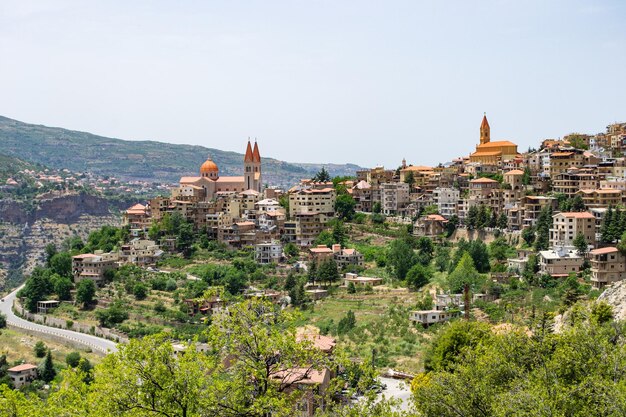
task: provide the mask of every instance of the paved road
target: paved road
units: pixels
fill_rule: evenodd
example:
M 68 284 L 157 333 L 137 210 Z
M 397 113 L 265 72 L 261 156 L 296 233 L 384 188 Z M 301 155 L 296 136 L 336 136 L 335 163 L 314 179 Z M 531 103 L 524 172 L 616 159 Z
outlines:
M 4 302 L 0 302 L 0 310 L 7 318 L 7 323 L 15 327 L 23 329 L 51 335 L 63 338 L 69 341 L 75 342 L 100 352 L 105 353 L 117 351 L 116 343 L 105 339 L 90 335 L 73 331 L 55 328 L 34 323 L 23 319 L 15 315 L 12 310 L 12 306 L 17 292 L 21 287 L 4 297 Z

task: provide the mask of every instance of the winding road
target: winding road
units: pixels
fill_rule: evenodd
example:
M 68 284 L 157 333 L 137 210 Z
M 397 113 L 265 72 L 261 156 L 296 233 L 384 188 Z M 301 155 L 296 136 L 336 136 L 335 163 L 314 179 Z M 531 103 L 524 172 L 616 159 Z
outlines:
M 39 333 L 45 335 L 49 335 L 62 338 L 71 342 L 80 344 L 84 346 L 103 353 L 116 352 L 117 350 L 116 343 L 112 341 L 91 335 L 68 330 L 51 327 L 31 322 L 19 317 L 13 312 L 12 307 L 17 293 L 21 287 L 20 287 L 4 297 L 4 301 L 0 302 L 0 312 L 6 316 L 7 320 L 7 324 L 17 328 Z

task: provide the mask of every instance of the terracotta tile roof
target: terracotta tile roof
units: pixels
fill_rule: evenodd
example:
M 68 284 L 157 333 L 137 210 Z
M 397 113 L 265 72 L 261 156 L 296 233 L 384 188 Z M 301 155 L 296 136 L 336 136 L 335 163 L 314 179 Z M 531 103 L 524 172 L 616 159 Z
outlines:
M 506 146 L 518 146 L 514 143 L 509 141 L 491 141 L 493 142 L 488 142 L 477 146 L 477 150 L 479 150 L 485 148 L 490 148 Z
M 179 181 L 179 183 L 184 184 L 194 183 L 200 180 L 203 177 L 195 177 L 187 176 L 185 177 L 181 177 Z
M 615 247 L 606 247 L 604 248 L 594 249 L 589 252 L 592 255 L 598 255 L 612 253 L 620 251 Z
M 475 152 L 470 155 L 471 157 L 484 156 L 497 156 L 501 155 L 501 151 L 490 151 L 492 152 L 484 151 L 478 151 L 476 152 Z
M 332 337 L 315 334 L 307 333 L 299 334 L 295 337 L 297 342 L 301 342 L 305 340 L 312 342 L 314 346 L 322 351 L 326 352 L 330 352 L 336 345 L 336 340 Z
M 519 170 L 512 170 L 505 173 L 503 174 L 506 175 L 523 175 L 524 173 L 523 171 Z
M 430 214 L 432 215 L 427 215 L 426 218 L 430 220 L 439 221 L 446 221 L 446 220 L 443 216 L 436 214 Z
M 36 369 L 37 367 L 36 365 L 25 363 L 27 364 L 24 364 L 18 365 L 7 370 L 9 372 L 19 372 L 27 370 Z
M 273 379 L 282 380 L 282 383 L 287 384 L 291 384 L 295 383 L 298 384 L 313 385 L 320 384 L 324 382 L 329 373 L 328 369 L 324 369 L 320 371 L 308 368 L 295 368 L 287 370 L 276 372 L 272 377 Z
M 498 181 L 488 178 L 477 178 L 479 179 L 474 179 L 469 182 L 471 183 L 497 183 Z
M 253 158 L 253 162 L 261 163 L 261 158 L 256 140 L 255 138 L 255 142 L 253 152 L 252 154 Z
M 94 254 L 86 253 L 88 254 L 80 254 L 72 257 L 75 259 L 84 259 L 96 257 L 98 256 Z
M 563 157 L 570 156 L 574 154 L 574 152 L 556 152 L 551 154 L 551 158 L 552 156 L 559 157 Z
M 586 218 L 595 219 L 594 215 L 588 212 L 561 212 L 561 213 L 554 215 L 556 216 L 560 214 L 561 215 L 567 218 L 573 218 L 582 219 Z
M 244 162 L 254 162 L 253 152 L 252 149 L 251 144 L 249 139 L 247 145 L 247 146 L 244 158 Z
M 227 182 L 232 183 L 239 183 L 243 184 L 244 180 L 244 177 L 242 176 L 237 176 L 235 177 L 219 177 L 218 179 L 214 180 L 219 183 L 223 183 Z
M 484 115 L 484 116 L 481 123 L 481 129 L 485 128 L 489 128 L 489 124 L 487 120 L 486 115 Z
M 314 248 L 310 248 L 309 251 L 313 253 L 330 253 L 334 252 L 329 248 L 323 245 L 320 245 Z

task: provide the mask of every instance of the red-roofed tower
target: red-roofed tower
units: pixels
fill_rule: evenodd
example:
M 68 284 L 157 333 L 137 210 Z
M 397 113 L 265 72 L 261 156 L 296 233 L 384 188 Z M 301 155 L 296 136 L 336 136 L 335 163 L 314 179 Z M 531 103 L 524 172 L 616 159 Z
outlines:
M 262 181 L 261 174 L 261 158 L 258 146 L 255 139 L 254 150 L 251 146 L 250 140 L 248 140 L 247 148 L 244 160 L 244 176 L 245 188 L 261 192 Z
M 480 127 L 480 144 L 490 143 L 490 127 L 486 117 L 485 113 Z

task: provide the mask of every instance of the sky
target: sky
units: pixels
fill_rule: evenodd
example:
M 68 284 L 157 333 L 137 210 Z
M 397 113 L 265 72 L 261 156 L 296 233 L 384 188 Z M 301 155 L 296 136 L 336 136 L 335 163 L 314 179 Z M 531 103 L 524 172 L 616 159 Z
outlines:
M 166 1 L 0 0 L 0 115 L 31 123 L 61 127 L 130 140 L 149 140 L 193 144 L 243 153 L 248 136 L 258 138 L 261 155 L 293 162 L 354 163 L 364 166 L 397 167 L 403 158 L 414 165 L 431 165 L 471 153 L 479 140 L 479 127 L 484 111 L 490 122 L 492 140 L 512 140 L 523 150 L 546 138 L 557 138 L 572 132 L 593 133 L 604 131 L 607 124 L 626 119 L 626 1 L 535 0 L 431 1 L 256 0 Z

